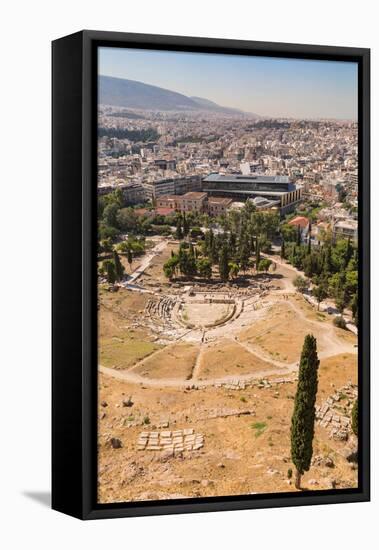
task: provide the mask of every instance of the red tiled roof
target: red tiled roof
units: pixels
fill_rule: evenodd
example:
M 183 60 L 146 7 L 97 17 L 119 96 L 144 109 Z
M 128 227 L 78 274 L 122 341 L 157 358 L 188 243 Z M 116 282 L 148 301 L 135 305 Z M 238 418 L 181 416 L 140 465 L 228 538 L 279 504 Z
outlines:
M 309 224 L 309 220 L 306 218 L 301 216 L 297 216 L 289 222 L 288 221 L 289 225 L 299 226 L 303 229 L 305 229 Z
M 175 212 L 176 211 L 172 208 L 164 207 L 159 207 L 155 209 L 157 214 L 165 216 L 170 214 L 174 214 Z

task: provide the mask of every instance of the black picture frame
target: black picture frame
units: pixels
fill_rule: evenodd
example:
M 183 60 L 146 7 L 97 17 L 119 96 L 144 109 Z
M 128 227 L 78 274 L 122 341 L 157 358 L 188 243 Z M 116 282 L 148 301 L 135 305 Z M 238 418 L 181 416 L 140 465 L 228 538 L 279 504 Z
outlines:
M 52 361 L 52 508 L 81 519 L 90 519 L 228 510 L 368 501 L 370 497 L 370 49 L 185 37 L 118 33 L 85 30 L 52 42 L 52 139 L 53 220 Z M 134 48 L 248 55 L 259 55 L 292 58 L 346 61 L 357 61 L 359 88 L 358 96 L 359 208 L 359 239 L 360 259 L 359 282 L 359 434 L 359 485 L 357 489 L 324 490 L 299 493 L 266 494 L 113 504 L 96 503 L 97 481 L 97 297 L 96 260 L 97 234 L 96 229 L 97 95 L 97 50 L 98 46 L 122 46 Z

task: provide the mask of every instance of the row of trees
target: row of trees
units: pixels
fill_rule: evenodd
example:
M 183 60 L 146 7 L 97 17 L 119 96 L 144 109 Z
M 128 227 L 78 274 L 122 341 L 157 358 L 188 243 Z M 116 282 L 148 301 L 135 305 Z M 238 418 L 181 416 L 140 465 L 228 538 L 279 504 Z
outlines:
M 261 252 L 270 252 L 272 241 L 279 226 L 279 216 L 270 212 L 257 212 L 252 204 L 247 203 L 241 212 L 231 212 L 221 218 L 224 231 L 215 233 L 212 228 L 203 234 L 202 230 L 196 226 L 191 229 L 186 216 L 177 217 L 176 237 L 182 241 L 188 234 L 192 238 L 201 238 L 199 246 L 194 247 L 192 243 L 181 242 L 178 253 L 173 253 L 171 258 L 163 265 L 164 273 L 170 279 L 178 276 L 193 277 L 197 275 L 206 278 L 210 278 L 212 274 L 212 267 L 217 266 L 221 281 L 226 282 L 230 278 L 235 279 L 241 271 L 245 273 L 249 267 L 255 266 L 256 270 L 267 272 L 272 262 L 268 259 L 261 256 Z
M 100 275 L 105 276 L 107 280 L 110 284 L 114 284 L 118 281 L 121 281 L 124 275 L 125 269 L 121 262 L 119 255 L 115 249 L 113 252 L 112 258 L 104 260 L 101 265 L 99 271 Z
M 351 308 L 354 320 L 357 325 L 358 317 L 358 248 L 348 239 L 342 239 L 337 241 L 329 240 L 318 246 L 311 246 L 309 238 L 308 244 L 297 244 L 297 242 L 287 242 L 283 240 L 281 255 L 295 267 L 303 271 L 305 275 L 314 285 L 312 292 L 319 304 L 328 297 L 333 299 L 341 316 L 347 307 Z M 306 278 L 296 278 L 294 283 L 301 292 L 310 285 Z

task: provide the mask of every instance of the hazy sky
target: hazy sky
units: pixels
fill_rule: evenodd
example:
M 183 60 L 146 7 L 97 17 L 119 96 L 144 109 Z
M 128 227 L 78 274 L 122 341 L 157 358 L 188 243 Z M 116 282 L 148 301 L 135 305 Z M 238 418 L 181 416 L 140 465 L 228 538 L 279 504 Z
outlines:
M 199 96 L 213 101 L 224 106 L 237 108 L 265 116 L 280 117 L 357 119 L 358 73 L 357 63 L 325 61 L 283 59 L 277 58 L 162 51 L 101 47 L 99 51 L 99 74 L 130 79 L 158 86 L 190 96 Z

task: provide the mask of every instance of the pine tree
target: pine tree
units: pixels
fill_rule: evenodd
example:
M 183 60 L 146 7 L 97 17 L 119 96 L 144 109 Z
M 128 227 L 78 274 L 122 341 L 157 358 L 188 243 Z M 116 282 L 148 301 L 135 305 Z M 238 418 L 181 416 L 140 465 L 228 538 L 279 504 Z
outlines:
M 300 489 L 301 477 L 310 468 L 313 451 L 314 424 L 315 422 L 315 404 L 318 385 L 318 371 L 319 361 L 317 353 L 317 340 L 311 335 L 306 335 L 304 342 L 300 362 L 298 384 L 295 399 L 291 425 L 291 454 L 292 460 L 296 468 L 296 478 L 295 485 L 297 489 Z
M 113 254 L 113 258 L 115 269 L 116 280 L 118 281 L 122 280 L 124 273 L 124 267 L 121 262 L 118 254 L 116 250 L 114 250 Z

